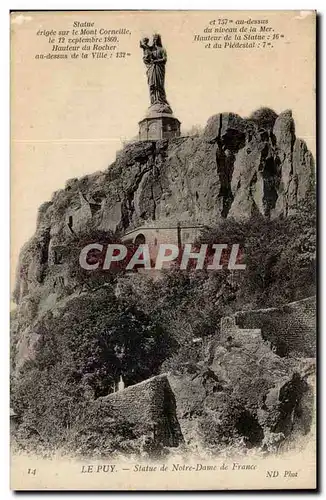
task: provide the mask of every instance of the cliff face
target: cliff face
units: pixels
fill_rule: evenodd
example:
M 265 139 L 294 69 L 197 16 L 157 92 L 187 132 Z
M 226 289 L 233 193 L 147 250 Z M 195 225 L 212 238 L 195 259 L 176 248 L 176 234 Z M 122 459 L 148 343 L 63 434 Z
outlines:
M 147 436 L 147 442 L 159 443 L 166 446 L 172 447 L 176 447 L 183 442 L 183 438 L 179 423 L 176 414 L 176 405 L 175 398 L 165 373 L 158 376 L 148 379 L 138 384 L 128 387 L 122 391 L 114 393 L 99 399 L 104 408 L 107 406 L 110 415 L 133 424 L 133 431 L 137 437 Z
M 35 235 L 22 251 L 18 275 L 18 288 L 15 295 L 18 301 L 27 294 L 31 285 L 43 281 L 52 265 L 62 263 L 64 249 L 78 232 L 86 228 L 123 232 L 134 227 L 145 225 L 205 224 L 216 224 L 217 220 L 225 217 L 246 218 L 258 212 L 270 218 L 282 214 L 286 216 L 294 212 L 300 201 L 304 200 L 312 184 L 314 176 L 314 160 L 304 141 L 296 138 L 294 122 L 290 111 L 285 111 L 278 116 L 272 111 L 265 108 L 254 113 L 247 120 L 231 113 L 216 114 L 210 118 L 202 135 L 162 141 L 143 141 L 130 144 L 117 154 L 116 160 L 106 171 L 67 181 L 65 189 L 55 192 L 51 200 L 40 207 Z
M 281 307 L 236 312 L 234 316 L 237 326 L 241 328 L 257 328 L 261 329 L 263 339 L 268 341 L 272 344 L 275 353 L 282 357 L 301 353 L 308 357 L 314 357 L 316 352 L 316 297 L 314 296 L 295 302 L 286 304 Z

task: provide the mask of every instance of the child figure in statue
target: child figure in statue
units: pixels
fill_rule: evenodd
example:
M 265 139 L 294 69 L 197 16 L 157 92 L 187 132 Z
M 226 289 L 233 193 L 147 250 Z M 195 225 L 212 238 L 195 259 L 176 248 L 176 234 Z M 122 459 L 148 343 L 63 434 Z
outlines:
M 143 61 L 147 67 L 152 61 L 152 48 L 149 44 L 149 39 L 146 37 L 144 37 L 140 42 L 140 48 L 144 49 L 143 50 Z

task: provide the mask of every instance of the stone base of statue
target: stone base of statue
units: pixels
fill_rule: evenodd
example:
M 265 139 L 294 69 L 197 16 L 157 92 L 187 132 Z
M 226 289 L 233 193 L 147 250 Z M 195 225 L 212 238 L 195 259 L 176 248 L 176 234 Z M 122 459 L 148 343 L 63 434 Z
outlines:
M 155 116 L 147 117 L 139 122 L 139 140 L 157 140 L 174 138 L 180 136 L 180 121 L 171 114 L 158 114 Z
M 180 126 L 181 124 L 179 120 L 172 115 L 172 110 L 168 104 L 162 103 L 156 103 L 149 108 L 146 117 L 139 122 L 139 140 L 157 140 L 173 138 L 180 136 Z

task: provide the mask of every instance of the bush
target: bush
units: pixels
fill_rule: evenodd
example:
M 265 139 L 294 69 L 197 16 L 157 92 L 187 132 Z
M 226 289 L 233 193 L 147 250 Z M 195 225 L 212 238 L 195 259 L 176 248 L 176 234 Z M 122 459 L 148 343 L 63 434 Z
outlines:
M 257 123 L 259 127 L 266 129 L 272 129 L 276 120 L 278 116 L 276 112 L 269 108 L 263 107 L 255 111 L 250 115 L 249 119 Z
M 166 332 L 144 313 L 118 300 L 104 288 L 95 292 L 72 299 L 64 306 L 56 316 L 49 312 L 35 328 L 35 333 L 39 336 L 34 360 L 26 362 L 18 377 L 12 384 L 12 403 L 15 410 L 22 418 L 20 429 L 22 440 L 33 437 L 34 442 L 41 443 L 45 442 L 50 446 L 64 445 L 67 441 L 72 429 L 75 429 L 85 400 L 89 402 L 112 391 L 112 384 L 118 382 L 121 373 L 126 385 L 134 384 L 158 373 L 162 363 L 170 353 L 170 340 Z

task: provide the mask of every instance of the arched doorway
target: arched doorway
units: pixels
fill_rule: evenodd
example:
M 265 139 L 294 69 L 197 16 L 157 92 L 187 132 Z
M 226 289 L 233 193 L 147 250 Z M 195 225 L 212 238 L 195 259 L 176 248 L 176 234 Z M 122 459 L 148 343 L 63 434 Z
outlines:
M 145 235 L 141 233 L 137 235 L 134 241 L 134 244 L 138 246 L 138 245 L 142 245 L 145 244 L 146 240 L 145 236 L 143 236 Z

